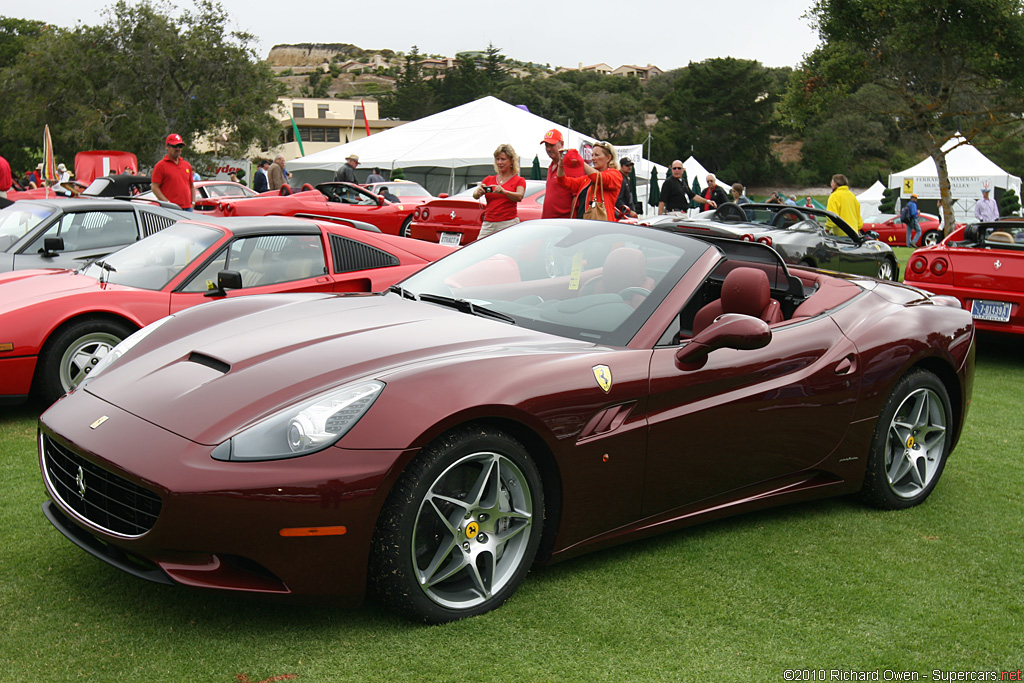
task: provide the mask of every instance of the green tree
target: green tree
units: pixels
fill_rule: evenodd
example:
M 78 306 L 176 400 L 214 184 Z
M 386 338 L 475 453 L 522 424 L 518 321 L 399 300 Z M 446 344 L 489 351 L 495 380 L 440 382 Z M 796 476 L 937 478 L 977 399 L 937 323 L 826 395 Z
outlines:
M 880 113 L 891 117 L 901 129 L 919 136 L 937 167 L 944 223 L 949 231 L 954 225 L 949 177 L 942 144 L 959 130 L 969 143 L 983 137 L 1019 133 L 1020 102 L 1024 93 L 1024 17 L 1018 0 L 936 0 L 926 3 L 915 0 L 817 0 L 808 13 L 817 26 L 823 44 L 805 60 L 799 80 L 791 88 L 791 95 L 816 104 L 804 110 L 810 116 L 842 101 L 842 96 L 855 92 L 859 84 L 872 83 L 886 95 L 878 100 Z M 791 114 L 799 108 L 789 106 Z
M 775 104 L 779 97 L 778 78 L 757 61 L 730 58 L 712 58 L 699 63 L 692 63 L 675 78 L 672 89 L 658 107 L 659 122 L 653 132 L 656 158 L 668 161 L 674 158 L 684 159 L 692 153 L 711 171 L 746 183 L 767 179 L 777 164 L 772 156 L 771 137 L 774 132 Z
M 379 101 L 380 110 L 382 116 L 407 120 L 414 120 L 436 113 L 432 86 L 424 79 L 420 63 L 423 57 L 415 44 L 404 58 L 404 65 L 396 81 L 394 91 L 382 96 Z
M 254 143 L 266 148 L 275 143 L 280 128 L 270 112 L 281 90 L 266 64 L 255 55 L 253 35 L 228 30 L 228 16 L 220 5 L 209 0 L 197 0 L 195 9 L 174 17 L 147 0 L 132 4 L 120 0 L 106 10 L 106 24 L 95 27 L 80 24 L 72 29 L 56 29 L 42 33 L 16 60 L 13 66 L 0 72 L 0 88 L 5 94 L 5 108 L 0 114 L 1 128 L 24 140 L 36 140 L 44 123 L 49 123 L 57 152 L 66 158 L 76 150 L 112 148 L 135 152 L 143 163 L 155 163 L 163 153 L 163 140 L 168 132 L 179 132 L 188 142 L 198 137 L 226 133 L 229 142 L 220 146 L 230 154 L 242 154 Z
M 12 65 L 17 57 L 28 49 L 28 45 L 49 28 L 43 22 L 0 16 L 0 69 L 6 68 Z

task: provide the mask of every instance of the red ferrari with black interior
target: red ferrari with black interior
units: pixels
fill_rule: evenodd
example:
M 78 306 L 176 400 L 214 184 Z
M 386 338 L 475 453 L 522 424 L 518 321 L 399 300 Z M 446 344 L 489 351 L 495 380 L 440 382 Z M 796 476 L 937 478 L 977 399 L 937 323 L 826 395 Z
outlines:
M 435 199 L 413 210 L 409 231 L 401 234 L 418 239 L 452 245 L 464 245 L 477 240 L 482 223 L 485 203 L 472 197 L 475 186 L 449 197 Z M 523 199 L 517 206 L 518 217 L 523 221 L 541 218 L 546 185 L 544 181 L 527 180 Z
M 83 380 L 111 349 L 133 332 L 168 315 L 199 304 L 253 294 L 299 291 L 322 292 L 381 290 L 453 250 L 449 247 L 418 242 L 354 227 L 279 217 L 182 221 L 76 270 L 54 269 L 21 270 L 0 275 L 0 402 L 20 402 L 34 394 L 47 405 Z
M 328 182 L 313 187 L 307 184 L 299 191 L 294 192 L 286 185 L 279 194 L 264 193 L 251 197 L 224 197 L 196 200 L 195 210 L 210 216 L 293 216 L 311 218 L 337 218 L 361 221 L 375 226 L 382 232 L 398 236 L 411 219 L 414 204 L 392 203 L 360 186 L 341 182 Z
M 398 198 L 400 203 L 413 206 L 422 204 L 436 198 L 418 183 L 405 180 L 394 180 L 363 185 L 367 190 L 375 195 L 379 195 L 382 188 L 386 188 L 389 193 Z
M 892 282 L 789 267 L 766 245 L 603 221 L 537 219 L 458 249 L 381 294 L 300 293 L 247 297 L 182 311 L 124 340 L 79 386 L 40 417 L 38 444 L 48 518 L 59 531 L 89 553 L 129 573 L 163 583 L 283 597 L 358 603 L 368 585 L 384 603 L 417 620 L 442 622 L 487 612 L 509 599 L 532 565 L 738 513 L 798 501 L 851 493 L 885 510 L 918 505 L 932 492 L 963 428 L 972 392 L 975 337 L 971 316 L 953 299 Z
M 1024 221 L 1001 220 L 989 223 L 972 223 L 950 235 L 937 246 L 915 250 L 908 262 L 905 277 L 906 282 L 935 293 L 956 297 L 971 314 L 978 329 L 1024 335 Z

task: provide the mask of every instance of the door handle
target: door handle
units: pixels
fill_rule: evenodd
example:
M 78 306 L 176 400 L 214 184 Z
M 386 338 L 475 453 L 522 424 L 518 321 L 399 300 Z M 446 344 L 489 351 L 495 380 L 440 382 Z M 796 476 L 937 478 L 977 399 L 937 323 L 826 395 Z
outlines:
M 856 359 L 855 355 L 851 353 L 842 359 L 836 366 L 834 372 L 838 375 L 844 375 L 852 373 L 856 370 Z

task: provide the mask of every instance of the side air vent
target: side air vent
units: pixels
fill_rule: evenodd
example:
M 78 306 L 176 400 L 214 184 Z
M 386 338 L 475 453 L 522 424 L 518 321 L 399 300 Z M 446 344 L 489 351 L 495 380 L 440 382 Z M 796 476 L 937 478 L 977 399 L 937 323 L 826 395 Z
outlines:
M 333 255 L 333 265 L 335 273 L 342 273 L 388 267 L 401 265 L 399 259 L 391 254 L 376 248 L 351 239 L 331 234 L 331 243 Z
M 144 212 L 140 212 L 144 233 L 147 237 L 156 233 L 174 224 L 176 220 L 172 218 L 143 211 Z

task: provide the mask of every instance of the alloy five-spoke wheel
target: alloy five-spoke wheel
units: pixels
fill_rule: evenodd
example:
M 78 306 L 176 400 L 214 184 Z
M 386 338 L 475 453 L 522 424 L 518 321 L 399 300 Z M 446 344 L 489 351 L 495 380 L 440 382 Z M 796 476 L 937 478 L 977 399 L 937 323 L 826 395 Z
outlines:
M 522 562 L 531 533 L 533 510 L 532 498 L 525 476 L 513 462 L 497 453 L 483 452 L 466 456 L 455 462 L 438 477 L 422 500 L 414 525 L 411 552 L 419 586 L 428 597 L 439 605 L 454 609 L 465 609 L 482 604 L 508 584 Z
M 943 469 L 950 446 L 951 407 L 946 389 L 934 374 L 918 369 L 903 377 L 897 384 L 887 402 L 876 428 L 862 495 L 871 503 L 887 509 L 910 507 L 923 501 L 935 486 Z
M 543 495 L 538 470 L 521 444 L 503 433 L 484 428 L 467 428 L 446 435 L 430 446 L 409 466 L 395 487 L 378 523 L 370 576 L 378 596 L 400 612 L 433 624 L 486 612 L 502 604 L 523 580 L 536 554 L 542 530 Z

